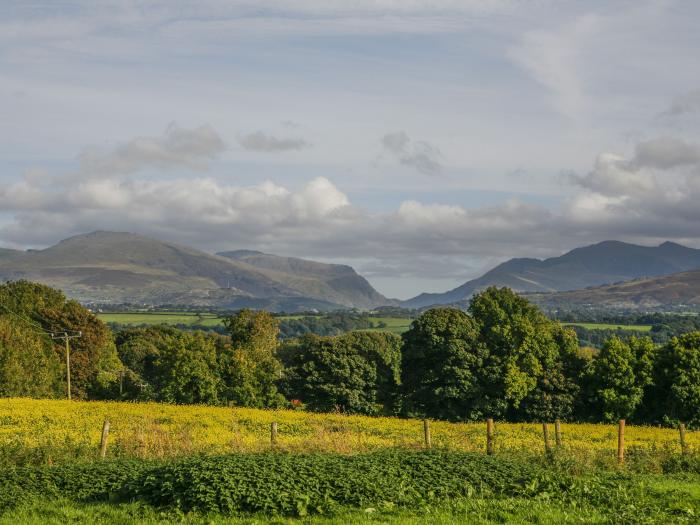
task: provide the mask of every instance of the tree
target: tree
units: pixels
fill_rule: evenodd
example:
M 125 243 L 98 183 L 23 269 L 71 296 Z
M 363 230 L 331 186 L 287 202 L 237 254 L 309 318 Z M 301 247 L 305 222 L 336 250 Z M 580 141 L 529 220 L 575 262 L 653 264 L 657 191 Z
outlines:
M 415 416 L 426 416 L 443 419 L 458 420 L 468 420 L 481 417 L 480 404 L 484 397 L 481 381 L 488 350 L 478 341 L 478 328 L 472 319 L 463 311 L 453 308 L 435 308 L 429 310 L 413 321 L 409 330 L 403 334 L 402 384 L 404 393 L 403 410 L 405 414 Z
M 127 369 L 124 396 L 132 399 L 151 400 L 175 403 L 218 404 L 220 383 L 215 344 L 211 338 L 201 332 L 188 332 L 165 326 L 150 327 L 126 330 L 118 334 L 117 339 L 119 355 Z
M 633 337 L 627 340 L 614 336 L 605 342 L 602 349 L 594 358 L 589 367 L 587 386 L 590 415 L 592 419 L 608 422 L 633 418 L 643 399 L 645 390 L 652 382 L 653 360 L 654 347 L 650 339 Z
M 55 397 L 62 394 L 61 387 L 63 376 L 63 369 L 60 361 L 53 349 L 50 339 L 19 320 L 8 315 L 0 315 L 0 397 Z
M 700 332 L 692 332 L 672 339 L 660 350 L 655 368 L 655 386 L 648 397 L 649 405 L 653 407 L 653 419 L 667 424 L 681 421 L 695 428 L 700 428 Z
M 391 413 L 396 400 L 397 387 L 400 381 L 401 338 L 389 333 L 351 332 L 337 337 L 304 336 L 297 343 L 286 347 L 287 365 L 282 383 L 284 392 L 291 398 L 298 398 L 312 410 L 323 411 L 340 410 L 344 412 L 374 415 L 381 413 Z
M 47 286 L 26 281 L 17 281 L 0 285 L 0 304 L 18 319 L 25 319 L 29 326 L 33 326 L 40 331 L 55 332 L 73 331 L 82 333 L 82 337 L 71 340 L 71 393 L 75 398 L 101 397 L 106 396 L 110 386 L 116 384 L 118 373 L 121 368 L 111 334 L 107 326 L 88 310 L 75 301 L 67 300 L 63 293 Z M 63 361 L 64 350 L 62 346 L 54 348 Z
M 240 406 L 267 408 L 282 406 L 285 402 L 284 397 L 278 392 L 277 385 L 282 373 L 282 366 L 277 356 L 279 330 L 277 320 L 267 312 L 244 309 L 223 322 L 230 334 L 230 344 L 219 344 L 218 353 L 218 363 L 219 373 L 222 380 L 221 397 Z
M 507 288 L 491 287 L 472 298 L 469 311 L 477 327 L 479 343 L 486 349 L 478 375 L 481 386 L 481 396 L 474 409 L 483 416 L 500 417 L 516 420 L 546 420 L 569 417 L 573 409 L 574 399 L 577 394 L 576 374 L 580 364 L 577 352 L 578 344 L 575 333 L 550 320 L 534 305 Z

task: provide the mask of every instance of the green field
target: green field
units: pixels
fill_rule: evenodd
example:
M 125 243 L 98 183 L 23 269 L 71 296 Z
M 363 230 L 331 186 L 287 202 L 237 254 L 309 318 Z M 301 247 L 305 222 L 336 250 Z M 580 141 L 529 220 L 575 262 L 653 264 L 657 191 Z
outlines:
M 371 320 L 374 324 L 385 323 L 387 327 L 370 329 L 370 331 L 388 331 L 400 334 L 408 330 L 413 319 L 407 318 L 381 317 L 372 317 Z
M 211 327 L 218 326 L 221 322 L 221 318 L 215 314 L 209 313 L 181 312 L 121 312 L 119 313 L 99 313 L 98 316 L 101 320 L 107 323 L 115 323 L 134 326 L 143 325 L 156 325 L 160 324 L 171 325 L 202 325 Z
M 650 331 L 652 327 L 651 325 L 621 325 L 601 323 L 566 322 L 563 322 L 562 325 L 567 326 L 579 326 L 591 330 L 614 330 L 618 329 L 625 330 L 646 332 Z

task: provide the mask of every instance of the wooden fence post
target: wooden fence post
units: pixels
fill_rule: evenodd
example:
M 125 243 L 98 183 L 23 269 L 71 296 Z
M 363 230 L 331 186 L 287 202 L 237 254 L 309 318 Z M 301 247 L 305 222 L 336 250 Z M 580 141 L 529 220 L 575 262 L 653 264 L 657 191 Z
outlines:
M 486 447 L 488 455 L 493 455 L 495 451 L 494 448 L 494 423 L 492 418 L 488 418 L 487 421 L 487 447 Z
M 551 447 L 550 440 L 548 423 L 544 422 L 542 424 L 543 430 L 543 434 L 545 450 L 546 454 L 551 454 Z
M 425 448 L 429 450 L 430 449 L 432 444 L 431 441 L 431 434 L 429 421 L 428 419 L 424 419 L 423 421 L 424 437 Z
M 686 431 L 684 423 L 679 423 L 679 433 L 682 455 L 687 455 L 688 451 L 688 449 L 686 439 Z
M 624 462 L 625 436 L 624 437 L 625 428 L 625 420 L 620 418 L 618 428 L 618 443 L 617 458 L 618 464 L 622 465 Z
M 278 427 L 277 422 L 272 422 L 271 425 L 271 435 L 270 433 L 271 439 L 271 443 L 273 446 L 277 444 L 277 435 Z
M 104 459 L 106 456 L 108 437 L 110 427 L 110 423 L 108 419 L 105 419 L 103 425 L 101 438 L 100 449 L 100 458 Z
M 562 445 L 561 423 L 559 419 L 558 418 L 556 421 L 555 419 L 555 435 L 556 447 L 561 449 Z

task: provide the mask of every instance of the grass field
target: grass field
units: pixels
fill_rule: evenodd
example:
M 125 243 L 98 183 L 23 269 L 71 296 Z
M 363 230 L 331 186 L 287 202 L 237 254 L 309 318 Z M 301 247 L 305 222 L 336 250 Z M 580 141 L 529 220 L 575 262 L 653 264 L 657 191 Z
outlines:
M 214 314 L 208 313 L 180 312 L 128 312 L 120 313 L 99 313 L 98 316 L 101 320 L 107 323 L 115 323 L 134 326 L 141 325 L 154 325 L 158 324 L 175 325 L 193 325 L 218 326 L 221 322 L 221 318 Z
M 565 326 L 579 326 L 591 330 L 597 330 L 595 329 L 604 330 L 609 329 L 613 330 L 617 329 L 635 331 L 647 332 L 651 330 L 651 325 L 620 325 L 601 323 L 586 323 L 570 322 L 561 323 Z
M 485 425 L 431 422 L 433 451 L 424 452 L 423 421 L 298 412 L 155 404 L 18 399 L 0 399 L 0 524 L 67 523 L 317 524 L 374 523 L 397 524 L 594 523 L 695 523 L 700 513 L 700 433 L 688 432 L 689 454 L 682 459 L 675 429 L 628 426 L 626 432 L 627 455 L 623 467 L 616 462 L 617 433 L 614 425 L 562 424 L 563 447 L 548 455 L 543 452 L 542 425 L 496 423 L 496 456 L 485 455 Z M 99 460 L 98 453 L 102 424 L 107 417 L 111 423 L 106 461 Z M 279 424 L 278 444 L 270 444 L 270 423 Z
M 386 324 L 386 327 L 382 328 L 375 328 L 369 330 L 376 331 L 388 331 L 400 334 L 408 330 L 413 319 L 407 318 L 383 317 L 372 317 L 371 319 L 375 324 L 382 323 Z

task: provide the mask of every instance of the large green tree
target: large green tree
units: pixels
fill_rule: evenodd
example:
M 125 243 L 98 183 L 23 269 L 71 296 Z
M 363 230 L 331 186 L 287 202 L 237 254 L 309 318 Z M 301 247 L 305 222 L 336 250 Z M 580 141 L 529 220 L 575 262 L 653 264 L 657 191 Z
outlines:
M 480 342 L 488 351 L 481 374 L 484 396 L 480 407 L 482 414 L 508 418 L 514 420 L 550 420 L 556 418 L 566 418 L 571 415 L 578 390 L 576 378 L 580 365 L 578 355 L 578 342 L 574 332 L 547 318 L 536 306 L 507 288 L 491 287 L 472 298 L 469 311 L 478 327 Z
M 394 334 L 383 332 L 350 332 L 336 337 L 305 336 L 295 343 L 288 344 L 285 352 L 287 365 L 282 383 L 285 394 L 290 398 L 302 400 L 309 409 L 320 411 L 338 411 L 373 415 L 392 412 L 396 401 L 397 388 L 400 381 L 401 339 Z
M 660 350 L 655 368 L 655 384 L 646 400 L 653 413 L 649 418 L 667 424 L 681 421 L 695 428 L 700 428 L 700 332 L 692 332 L 681 336 L 674 338 Z
M 585 379 L 589 413 L 589 418 L 609 422 L 621 419 L 633 419 L 639 408 L 647 388 L 651 385 L 654 359 L 654 347 L 650 338 L 635 338 L 624 339 L 614 336 L 606 341 L 600 351 L 590 363 Z
M 279 331 L 277 320 L 267 312 L 244 309 L 224 321 L 230 336 L 230 344 L 218 342 L 218 362 L 219 372 L 222 382 L 222 398 L 239 406 L 266 408 L 279 407 L 285 403 L 285 398 L 278 392 L 277 384 L 282 374 L 282 365 L 277 356 Z
M 438 308 L 430 310 L 414 321 L 409 331 L 404 334 L 403 380 L 405 392 L 405 412 L 411 414 L 459 420 L 472 420 L 490 417 L 517 420 L 547 420 L 570 417 L 578 391 L 576 380 L 582 365 L 578 356 L 578 342 L 573 332 L 546 318 L 537 307 L 508 289 L 491 287 L 472 298 L 468 314 L 452 308 Z
M 199 331 L 190 332 L 163 326 L 150 327 L 126 330 L 118 334 L 117 339 L 119 355 L 127 370 L 123 385 L 123 395 L 128 398 L 145 400 L 149 399 L 166 402 L 179 403 L 218 404 L 220 385 L 215 344 L 211 338 Z
M 409 330 L 403 334 L 403 359 L 402 364 L 403 410 L 407 415 L 422 416 L 454 420 L 467 420 L 480 417 L 479 408 L 483 394 L 480 377 L 488 351 L 478 340 L 478 329 L 472 318 L 462 311 L 454 308 L 433 308 L 413 321 Z

